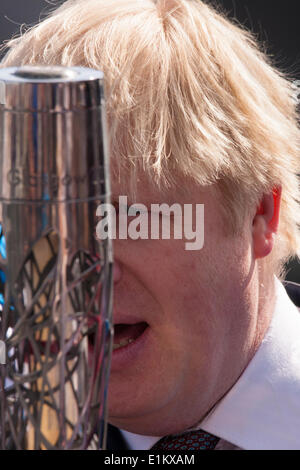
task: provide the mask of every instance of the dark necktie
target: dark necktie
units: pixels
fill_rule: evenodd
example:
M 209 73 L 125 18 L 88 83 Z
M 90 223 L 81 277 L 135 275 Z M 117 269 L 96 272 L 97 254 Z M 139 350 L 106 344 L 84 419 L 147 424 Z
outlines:
M 202 430 L 194 430 L 196 431 L 191 431 L 184 434 L 166 436 L 159 440 L 152 448 L 152 450 L 213 450 L 216 446 L 219 441 L 219 438 Z

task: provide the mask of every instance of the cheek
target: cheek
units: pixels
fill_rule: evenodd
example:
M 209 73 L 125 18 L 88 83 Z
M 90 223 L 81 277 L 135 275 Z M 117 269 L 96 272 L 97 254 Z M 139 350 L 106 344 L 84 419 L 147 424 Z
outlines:
M 161 330 L 161 335 L 165 337 L 165 342 L 170 348 L 174 348 L 174 355 L 176 348 L 181 349 L 181 354 L 197 349 L 208 348 L 207 339 L 215 335 L 214 326 L 217 322 L 218 310 L 217 306 L 215 302 L 216 294 L 214 287 L 206 271 L 199 270 L 196 257 L 187 260 L 187 256 L 183 259 L 172 257 L 169 261 L 168 266 L 164 266 L 160 271 L 158 278 L 154 279 L 152 286 L 154 294 L 161 307 L 162 315 L 159 322 L 154 326 Z
M 234 243 L 229 239 L 224 241 L 222 245 L 210 246 L 209 242 L 201 251 L 192 253 L 184 251 L 180 253 L 179 251 L 171 257 L 165 258 L 165 261 L 161 264 L 158 278 L 154 280 L 154 288 L 160 304 L 166 316 L 165 321 L 170 322 L 180 335 L 194 339 L 196 344 L 199 337 L 211 348 L 213 344 L 229 334 L 232 326 L 237 320 L 240 308 L 243 302 L 248 283 L 249 276 L 251 276 L 251 248 L 244 243 Z

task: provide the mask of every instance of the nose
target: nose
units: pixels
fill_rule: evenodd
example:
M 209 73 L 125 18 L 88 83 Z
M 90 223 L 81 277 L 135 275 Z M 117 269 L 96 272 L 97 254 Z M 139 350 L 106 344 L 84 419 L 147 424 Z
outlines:
M 115 283 L 119 282 L 121 280 L 122 274 L 121 266 L 118 260 L 114 260 L 113 274 L 114 282 Z

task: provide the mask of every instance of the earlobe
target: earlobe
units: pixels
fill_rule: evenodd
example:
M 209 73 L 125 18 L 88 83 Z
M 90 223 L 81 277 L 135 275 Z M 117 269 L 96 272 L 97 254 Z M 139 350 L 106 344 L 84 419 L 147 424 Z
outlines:
M 262 258 L 268 256 L 271 252 L 273 248 L 275 240 L 275 236 L 278 228 L 280 211 L 281 191 L 281 187 L 273 189 L 272 193 L 264 194 L 253 220 L 252 233 L 254 255 L 256 259 Z

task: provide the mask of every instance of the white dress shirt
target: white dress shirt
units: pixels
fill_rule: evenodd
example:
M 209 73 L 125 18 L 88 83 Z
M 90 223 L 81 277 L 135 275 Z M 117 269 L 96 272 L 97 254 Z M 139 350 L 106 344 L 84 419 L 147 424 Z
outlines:
M 275 304 L 274 313 L 266 335 L 255 355 L 237 382 L 201 423 L 198 427 L 221 438 L 218 448 L 239 448 L 247 450 L 300 450 L 300 315 L 299 311 L 289 298 L 282 284 L 276 278 Z M 130 449 L 149 450 L 161 437 L 143 436 L 120 430 Z

